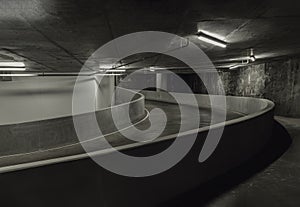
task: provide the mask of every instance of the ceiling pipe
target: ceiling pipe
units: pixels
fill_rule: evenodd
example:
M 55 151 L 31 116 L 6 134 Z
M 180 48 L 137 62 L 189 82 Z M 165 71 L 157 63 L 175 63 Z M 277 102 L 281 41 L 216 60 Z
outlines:
M 243 62 L 242 63 L 236 64 L 229 67 L 230 71 L 231 70 L 241 67 L 245 66 L 249 64 L 249 59 L 247 59 L 246 62 L 241 61 Z
M 35 77 L 60 76 L 120 76 L 125 74 L 117 73 L 101 73 L 97 72 L 93 73 L 82 73 L 73 72 L 69 73 L 65 72 L 66 73 L 45 72 L 33 72 L 29 73 L 10 73 L 0 74 L 0 77 Z

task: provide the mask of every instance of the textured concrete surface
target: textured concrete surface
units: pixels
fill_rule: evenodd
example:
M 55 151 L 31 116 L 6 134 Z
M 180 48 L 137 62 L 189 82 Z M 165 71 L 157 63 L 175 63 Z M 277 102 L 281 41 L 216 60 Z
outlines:
M 3 205 L 20 206 L 30 206 L 34 207 L 42 205 L 46 207 L 59 206 L 114 206 L 118 207 L 123 206 L 146 206 L 152 207 L 174 198 L 178 194 L 191 190 L 218 175 L 222 174 L 244 162 L 248 159 L 253 156 L 266 146 L 266 142 L 272 140 L 270 136 L 271 128 L 265 129 L 274 123 L 272 121 L 273 116 L 271 112 L 267 114 L 257 117 L 246 122 L 241 122 L 227 126 L 224 132 L 224 136 L 214 154 L 204 163 L 198 163 L 199 152 L 202 147 L 206 135 L 205 131 L 199 133 L 196 142 L 186 157 L 180 162 L 172 168 L 156 176 L 141 178 L 133 178 L 121 176 L 108 172 L 103 169 L 89 159 L 74 160 L 71 162 L 63 162 L 51 165 L 35 167 L 25 170 L 1 174 L 0 179 L 2 186 L 0 190 L 2 197 L 1 201 Z M 143 156 L 159 151 L 174 141 L 172 139 L 167 141 L 126 150 L 125 153 Z M 166 104 L 167 110 L 171 110 L 170 104 Z M 170 122 L 171 126 L 176 123 Z M 253 133 L 257 134 L 254 138 Z M 189 205 L 179 205 L 182 206 L 191 206 Z M 250 133 L 244 133 L 249 130 Z
M 299 154 L 300 144 L 300 119 L 281 117 L 276 117 L 276 120 L 286 128 L 293 140 L 292 144 L 286 152 L 278 159 L 270 165 L 262 164 L 264 159 L 268 160 L 269 155 L 273 153 L 280 153 L 271 159 L 276 159 L 288 146 L 290 144 L 285 142 L 289 140 L 280 131 L 274 132 L 275 136 L 279 136 L 282 140 L 277 143 L 278 147 L 270 146 L 270 151 L 267 151 L 262 154 L 259 160 L 255 160 L 248 165 L 249 167 L 239 169 L 230 173 L 216 182 L 211 183 L 192 193 L 186 195 L 184 201 L 178 203 L 187 203 L 191 206 L 218 207 L 238 207 L 242 206 L 249 207 L 271 206 L 276 207 L 298 207 L 300 204 L 300 200 L 299 196 L 300 192 L 300 179 L 299 181 L 300 173 L 300 158 Z M 217 193 L 205 194 L 211 191 L 220 191 Z M 275 138 L 272 142 L 278 142 Z M 176 204 L 172 206 L 178 206 Z
M 256 57 L 263 58 L 299 53 L 300 47 L 299 2 L 295 1 L 253 0 L 239 1 L 241 0 L 216 1 L 204 0 L 200 1 L 194 0 L 185 1 L 175 0 L 160 1 L 154 0 L 143 1 L 135 0 L 129 1 L 115 0 L 111 1 L 101 0 L 80 1 L 70 0 L 65 1 L 57 0 L 1 0 L 0 17 L 1 38 L 0 49 L 0 58 L 6 60 L 14 59 L 19 60 L 24 60 L 29 69 L 48 71 L 78 71 L 87 58 L 98 48 L 109 41 L 119 36 L 138 31 L 162 31 L 174 33 L 187 37 L 202 48 L 212 59 L 220 60 L 245 56 L 246 49 L 255 46 Z M 212 45 L 199 41 L 195 35 L 200 28 L 222 36 L 231 45 L 225 50 L 221 49 Z M 136 65 L 149 65 L 153 64 L 164 65 L 168 62 L 165 58 L 155 57 Z M 145 56 L 141 55 L 133 58 L 138 59 Z
M 300 97 L 300 58 L 293 57 L 295 58 L 285 58 L 277 60 L 268 61 L 264 63 L 254 64 L 234 70 L 219 70 L 220 79 L 222 80 L 226 95 L 241 96 L 264 98 L 271 100 L 276 104 L 275 114 L 280 116 L 295 117 L 300 117 L 300 109 L 299 105 Z M 207 92 L 201 80 L 194 74 L 179 74 L 181 76 L 195 93 L 207 93 Z M 202 75 L 208 80 L 211 76 L 209 72 Z M 170 84 L 174 84 L 171 81 Z
M 0 120 L 0 157 L 9 155 L 35 152 L 63 146 L 78 143 L 78 138 L 74 126 L 74 122 L 72 114 L 69 110 L 72 110 L 72 102 L 69 106 L 67 103 L 64 109 L 58 112 L 63 113 L 68 113 L 70 114 L 48 113 L 54 117 L 37 117 L 41 115 L 47 115 L 46 111 L 40 110 L 36 107 L 37 111 L 33 114 L 29 109 L 33 109 L 34 101 L 42 99 L 46 102 L 55 98 L 52 96 L 48 97 L 47 94 L 41 94 L 46 95 L 31 102 L 32 97 L 27 98 L 30 102 L 27 106 L 29 108 L 24 107 L 25 113 L 16 113 L 15 122 L 16 123 L 2 124 Z M 146 114 L 145 112 L 144 97 L 140 94 L 135 95 L 131 103 L 125 97 L 131 95 L 132 92 L 124 89 L 117 89 L 118 93 L 115 97 L 118 103 L 118 106 L 115 105 L 112 109 L 106 106 L 98 109 L 96 113 L 86 113 L 86 107 L 81 107 L 77 112 L 81 115 L 77 115 L 77 123 L 81 123 L 81 125 L 89 129 L 86 135 L 87 140 L 89 136 L 96 137 L 93 130 L 89 127 L 93 115 L 97 121 L 103 135 L 109 134 L 118 131 L 118 130 L 114 124 L 115 123 L 112 117 L 112 111 L 118 114 L 117 120 L 120 128 L 125 128 L 145 118 Z M 125 119 L 120 118 L 128 114 L 127 106 L 130 106 L 130 123 Z M 29 119 L 25 121 L 29 116 L 25 117 L 26 113 L 29 113 L 29 115 L 36 115 L 37 119 L 33 121 Z M 7 111 L 14 110 L 13 106 L 9 109 L 12 103 L 6 105 Z M 51 104 L 44 106 L 49 108 L 53 107 L 54 109 L 59 106 L 54 104 L 53 106 Z M 72 100 L 72 92 L 71 94 L 65 102 L 70 103 Z M 20 103 L 24 98 L 20 100 L 20 96 L 15 96 Z M 88 84 L 94 86 L 94 82 L 89 81 Z M 108 95 L 104 97 L 110 102 L 110 99 Z M 108 84 L 106 89 L 110 89 Z M 60 96 L 57 100 L 62 100 Z M 90 91 L 96 88 L 88 89 Z
M 300 58 L 292 58 L 290 59 L 285 59 L 273 61 L 269 61 L 265 63 L 252 65 L 250 66 L 235 70 L 226 72 L 220 72 L 220 76 L 223 82 L 227 95 L 246 96 L 265 98 L 273 101 L 276 105 L 275 114 L 290 117 L 300 117 L 300 110 L 299 106 L 300 96 L 300 70 L 299 66 L 300 62 Z
M 72 155 L 81 154 L 84 152 L 81 145 L 78 143 L 78 139 L 73 129 L 72 120 L 67 123 L 68 120 L 63 120 L 59 119 L 57 120 L 43 121 L 46 123 L 45 127 L 40 127 L 38 122 L 36 126 L 32 123 L 28 126 L 32 131 L 32 127 L 40 128 L 39 130 L 35 130 L 31 132 L 34 136 L 28 141 L 25 139 L 18 141 L 19 145 L 16 150 L 23 150 L 34 149 L 38 151 L 26 154 L 21 153 L 13 155 L 17 151 L 9 151 L 11 155 L 9 156 L 4 156 L 0 157 L 0 166 L 24 163 L 29 162 Z M 188 126 L 188 123 L 193 122 L 191 118 L 192 116 L 181 117 L 178 106 L 174 104 L 151 101 L 146 101 L 146 105 L 147 111 L 157 107 L 161 108 L 167 115 L 167 122 L 165 130 L 162 133 L 160 137 L 178 133 L 180 127 L 181 121 Z M 115 133 L 105 136 L 111 145 L 115 147 L 132 143 L 134 142 L 126 138 L 120 133 Z M 210 110 L 206 108 L 200 108 L 200 127 L 209 126 L 210 122 Z M 47 128 L 54 124 L 54 129 L 57 128 L 56 124 L 60 124 L 60 129 L 64 129 L 62 134 L 60 135 L 53 136 L 53 133 L 48 132 Z M 227 114 L 227 120 L 229 120 L 241 117 L 241 113 L 229 112 Z M 102 139 L 98 139 L 90 143 L 94 146 L 95 150 L 101 149 Z M 140 129 L 147 129 L 150 125 L 148 120 L 147 120 L 135 126 Z M 129 135 L 136 139 L 140 138 L 135 134 L 130 133 L 130 128 L 126 130 Z M 17 140 L 24 137 L 20 134 L 13 139 Z M 158 126 L 157 127 L 163 124 L 158 121 L 153 124 Z M 17 147 L 12 143 L 6 148 L 13 149 L 15 148 L 9 148 L 11 145 Z M 154 132 L 149 130 L 147 136 Z M 52 147 L 53 149 L 46 148 L 45 146 Z M 8 145 L 7 142 L 2 145 L 4 146 Z M 61 142 L 65 142 L 64 146 L 62 146 Z M 37 138 L 41 135 L 41 139 Z M 194 110 L 190 111 L 194 113 Z M 24 143 L 27 143 L 24 147 Z M 194 128 L 190 128 L 189 130 Z
M 299 196 L 300 192 L 300 179 L 299 181 L 300 173 L 300 158 L 299 154 L 300 144 L 300 119 L 297 119 L 282 117 L 275 118 L 282 124 L 284 125 L 293 139 L 293 144 L 283 156 L 272 164 L 267 168 L 239 185 L 228 192 L 225 192 L 214 200 L 203 206 L 208 207 L 238 207 L 242 206 L 249 207 L 271 206 L 276 207 L 296 207 L 300 205 L 300 200 Z

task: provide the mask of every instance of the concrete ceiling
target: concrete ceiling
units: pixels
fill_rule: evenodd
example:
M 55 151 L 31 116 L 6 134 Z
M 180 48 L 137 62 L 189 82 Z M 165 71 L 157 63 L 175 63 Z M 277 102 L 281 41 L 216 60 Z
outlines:
M 24 61 L 30 70 L 53 71 L 79 71 L 82 65 L 93 52 L 107 42 L 117 37 L 134 32 L 143 31 L 161 31 L 173 33 L 186 37 L 203 49 L 210 58 L 216 62 L 234 60 L 246 55 L 247 48 L 254 48 L 256 56 L 261 59 L 300 54 L 300 1 L 250 0 L 194 0 L 190 1 L 168 0 L 55 0 L 0 0 L 0 60 L 17 60 Z M 223 37 L 229 44 L 228 48 L 223 49 L 201 42 L 194 35 L 199 29 L 208 31 Z M 135 64 L 133 66 L 162 65 L 177 64 L 161 56 L 153 56 L 153 57 Z M 138 60 L 147 54 L 134 56 L 132 60 Z

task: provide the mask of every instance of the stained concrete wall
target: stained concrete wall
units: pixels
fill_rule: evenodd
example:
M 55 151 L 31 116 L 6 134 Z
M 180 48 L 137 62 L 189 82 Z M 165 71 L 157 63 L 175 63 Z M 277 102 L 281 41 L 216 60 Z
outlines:
M 300 58 L 292 58 L 290 59 L 278 60 L 249 66 L 232 71 L 220 72 L 220 75 L 223 81 L 227 95 L 245 96 L 266 98 L 272 100 L 276 105 L 275 114 L 279 115 L 295 117 L 300 117 L 300 109 L 299 105 L 300 101 L 300 70 L 299 68 Z
M 294 117 L 300 117 L 300 70 L 299 66 L 300 62 L 300 58 L 289 58 L 287 59 L 275 60 L 252 65 L 234 70 L 220 70 L 218 71 L 223 84 L 225 93 L 226 95 L 265 98 L 275 102 L 276 105 L 275 114 L 278 115 Z M 194 93 L 206 94 L 207 92 L 202 80 L 195 74 L 178 74 L 189 86 Z M 212 73 L 207 72 L 203 72 L 202 77 L 204 81 L 210 85 L 213 91 L 218 92 L 221 86 L 220 81 L 216 80 Z M 175 82 L 170 79 L 169 82 L 168 87 L 172 92 L 172 86 Z M 214 92 L 211 94 L 219 94 Z

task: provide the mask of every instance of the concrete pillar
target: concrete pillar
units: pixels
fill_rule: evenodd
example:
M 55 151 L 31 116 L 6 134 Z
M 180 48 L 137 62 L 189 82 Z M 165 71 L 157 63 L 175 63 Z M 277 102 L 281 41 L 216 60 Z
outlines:
M 113 76 L 100 77 L 96 76 L 95 79 L 96 79 L 95 83 L 96 91 L 95 89 L 96 103 L 96 108 L 99 109 L 107 107 L 115 104 L 114 89 L 115 91 L 115 77 Z M 101 83 L 100 81 L 101 78 Z
M 167 91 L 168 89 L 168 74 L 164 73 L 156 73 L 156 85 L 157 91 L 160 91 L 162 89 Z

